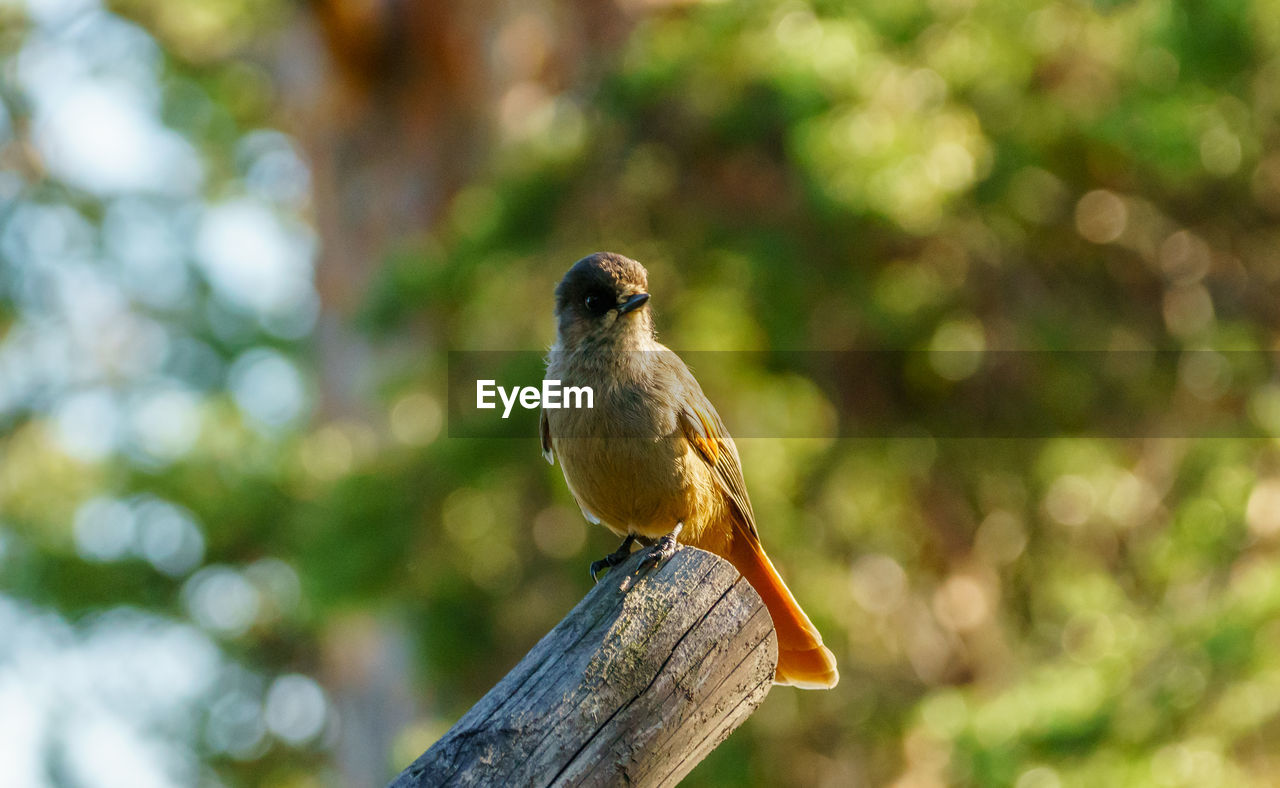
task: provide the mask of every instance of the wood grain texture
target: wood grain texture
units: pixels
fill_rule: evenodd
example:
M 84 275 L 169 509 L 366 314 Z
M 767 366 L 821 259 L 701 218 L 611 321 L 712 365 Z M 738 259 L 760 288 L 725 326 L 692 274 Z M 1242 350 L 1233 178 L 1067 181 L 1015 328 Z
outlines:
M 757 594 L 726 561 L 708 553 L 685 547 L 657 569 L 637 574 L 643 549 L 612 571 L 484 697 L 457 724 L 392 782 L 394 788 L 491 785 L 554 786 L 674 785 L 755 710 L 770 689 L 777 659 L 776 638 L 769 615 Z

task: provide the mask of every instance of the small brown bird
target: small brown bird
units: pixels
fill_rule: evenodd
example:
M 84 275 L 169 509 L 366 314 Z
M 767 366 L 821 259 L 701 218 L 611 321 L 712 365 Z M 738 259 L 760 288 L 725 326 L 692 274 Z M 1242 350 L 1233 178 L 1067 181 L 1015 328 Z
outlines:
M 624 561 L 636 539 L 653 547 L 645 563 L 654 564 L 675 552 L 677 539 L 730 560 L 761 596 L 774 621 L 780 654 L 774 682 L 809 689 L 832 688 L 839 682 L 834 656 L 786 586 L 762 548 L 734 442 L 695 378 L 678 356 L 655 339 L 645 268 L 634 260 L 612 253 L 595 253 L 575 263 L 556 289 L 557 341 L 549 355 L 546 379 L 560 381 L 562 386 L 590 386 L 595 394 L 593 408 L 543 409 L 540 421 L 542 450 L 549 463 L 558 458 L 568 486 L 588 521 L 605 525 L 625 540 L 615 553 L 591 565 L 592 575 Z

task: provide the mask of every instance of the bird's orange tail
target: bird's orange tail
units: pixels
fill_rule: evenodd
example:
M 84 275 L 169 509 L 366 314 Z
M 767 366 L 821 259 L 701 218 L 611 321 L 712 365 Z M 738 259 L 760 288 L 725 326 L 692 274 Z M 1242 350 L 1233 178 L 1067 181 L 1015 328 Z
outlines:
M 834 656 L 824 645 L 820 634 L 796 601 L 763 550 L 756 535 L 737 524 L 727 558 L 760 595 L 772 618 L 777 635 L 779 654 L 774 683 L 806 689 L 828 689 L 837 685 L 839 677 Z

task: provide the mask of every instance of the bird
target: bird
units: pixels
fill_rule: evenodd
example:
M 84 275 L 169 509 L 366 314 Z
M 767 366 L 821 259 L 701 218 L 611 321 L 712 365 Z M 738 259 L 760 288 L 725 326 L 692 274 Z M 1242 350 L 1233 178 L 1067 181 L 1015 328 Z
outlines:
M 765 553 L 743 477 L 739 453 L 725 425 L 685 362 L 656 339 L 646 269 L 638 262 L 617 253 L 596 252 L 574 263 L 555 289 L 556 340 L 548 352 L 546 378 L 567 386 L 587 386 L 593 391 L 591 407 L 543 408 L 538 422 L 543 455 L 550 464 L 558 461 L 568 488 L 588 522 L 603 525 L 624 539 L 618 550 L 591 565 L 591 575 L 624 562 L 637 541 L 649 548 L 640 568 L 651 567 L 672 556 L 680 543 L 706 550 L 728 560 L 754 588 L 770 613 L 777 634 L 779 654 L 774 683 L 808 689 L 829 689 L 839 680 L 836 659 Z

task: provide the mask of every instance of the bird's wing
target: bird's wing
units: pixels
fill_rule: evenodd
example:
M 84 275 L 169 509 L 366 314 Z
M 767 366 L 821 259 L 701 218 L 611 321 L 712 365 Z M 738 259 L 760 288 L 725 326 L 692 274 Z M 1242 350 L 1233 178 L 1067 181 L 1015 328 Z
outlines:
M 677 393 L 679 406 L 679 422 L 686 438 L 712 470 L 717 484 L 734 505 L 751 534 L 758 536 L 753 511 L 742 474 L 740 459 L 735 445 L 719 415 L 688 368 L 674 353 L 669 353 L 669 359 L 681 387 Z
M 548 463 L 554 465 L 555 459 L 551 438 L 549 422 L 545 408 L 540 412 L 539 427 L 542 455 Z

